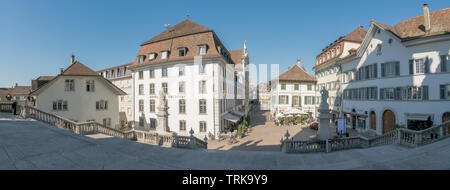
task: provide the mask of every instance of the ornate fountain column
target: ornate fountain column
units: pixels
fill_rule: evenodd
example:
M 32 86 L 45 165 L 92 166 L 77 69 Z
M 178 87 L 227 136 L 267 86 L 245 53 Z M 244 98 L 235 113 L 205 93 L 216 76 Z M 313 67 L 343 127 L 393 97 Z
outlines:
M 319 117 L 319 123 L 318 138 L 321 140 L 325 140 L 330 138 L 330 118 L 331 120 L 329 105 L 327 102 L 328 96 L 328 91 L 323 87 L 321 91 L 320 90 L 321 96 L 321 102 L 318 110 L 319 114 L 318 119 Z
M 168 126 L 168 115 L 169 115 L 167 111 L 169 108 L 167 105 L 167 103 L 166 94 L 161 91 L 160 90 L 159 104 L 157 108 L 158 109 L 157 118 L 157 124 L 156 131 L 159 132 L 163 133 L 165 132 L 169 132 L 170 130 Z

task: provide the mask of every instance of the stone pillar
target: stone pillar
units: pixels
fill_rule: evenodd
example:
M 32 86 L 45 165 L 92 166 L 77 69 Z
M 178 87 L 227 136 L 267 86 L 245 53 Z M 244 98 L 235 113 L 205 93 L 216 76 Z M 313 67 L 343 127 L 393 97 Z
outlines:
M 156 131 L 159 132 L 168 132 L 170 131 L 168 125 L 168 114 L 167 110 L 169 109 L 167 105 L 167 101 L 165 97 L 167 95 L 161 91 L 160 94 L 159 106 L 157 107 L 158 111 L 157 116 L 157 124 Z
M 331 116 L 330 115 L 330 111 L 329 106 L 327 102 L 328 96 L 328 92 L 324 87 L 321 91 L 321 95 L 322 95 L 320 106 L 318 110 L 319 114 L 318 119 L 319 117 L 319 123 L 318 138 L 321 140 L 326 140 L 330 138 L 331 137 L 330 132 L 330 120 Z

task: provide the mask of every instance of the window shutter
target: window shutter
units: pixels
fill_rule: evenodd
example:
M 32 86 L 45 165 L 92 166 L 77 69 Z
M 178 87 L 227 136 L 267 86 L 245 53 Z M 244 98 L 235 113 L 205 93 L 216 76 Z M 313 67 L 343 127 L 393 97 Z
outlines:
M 375 91 L 375 95 L 374 99 L 378 99 L 378 91 L 377 93 L 378 89 L 378 88 L 375 87 L 374 89 Z
M 281 104 L 281 96 L 278 96 L 279 102 L 278 100 L 278 104 Z
M 286 96 L 285 100 L 286 98 L 286 104 L 289 104 L 289 96 Z
M 308 97 L 304 96 L 304 104 L 307 105 L 307 98 Z
M 381 77 L 384 77 L 385 75 L 385 67 L 386 63 L 382 63 L 381 68 Z
M 395 100 L 400 100 L 401 98 L 401 93 L 400 95 L 401 91 L 401 88 L 399 87 L 398 86 L 395 90 Z
M 413 69 L 413 64 L 414 60 L 410 59 L 409 62 L 409 74 L 412 75 L 414 74 Z
M 445 85 L 440 85 L 440 99 L 445 99 Z
M 399 62 L 395 62 L 395 70 L 396 68 L 395 72 L 396 76 L 400 76 L 400 67 Z
M 428 86 L 422 86 L 423 97 L 422 95 L 423 100 L 428 100 L 429 99 L 428 94 Z
M 314 106 L 315 102 L 315 97 L 312 97 L 312 103 Z
M 378 78 L 377 67 L 378 69 L 378 64 L 377 63 L 373 65 L 374 67 L 374 74 L 373 78 Z
M 383 96 L 384 90 L 383 88 L 380 88 L 380 100 L 383 100 L 384 98 L 384 94 Z
M 299 106 L 303 105 L 301 103 L 301 96 L 298 97 Z
M 430 62 L 428 57 L 427 57 L 424 62 L 425 72 L 425 73 L 429 73 L 429 62 Z
M 447 55 L 443 55 L 439 56 L 441 57 L 441 72 L 447 72 L 447 62 L 446 58 L 447 60 Z

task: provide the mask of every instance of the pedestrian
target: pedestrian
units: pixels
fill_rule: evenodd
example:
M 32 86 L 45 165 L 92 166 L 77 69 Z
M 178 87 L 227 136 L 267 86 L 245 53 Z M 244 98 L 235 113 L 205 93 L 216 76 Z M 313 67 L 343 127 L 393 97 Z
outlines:
M 15 100 L 12 104 L 13 114 L 16 115 L 18 114 L 16 112 L 17 108 L 17 101 Z

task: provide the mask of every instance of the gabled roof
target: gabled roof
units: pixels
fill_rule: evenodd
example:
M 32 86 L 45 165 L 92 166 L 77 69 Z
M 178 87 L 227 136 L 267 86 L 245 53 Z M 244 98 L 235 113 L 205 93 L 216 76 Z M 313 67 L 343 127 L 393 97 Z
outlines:
M 107 86 L 117 95 L 126 95 L 126 93 L 118 87 L 113 84 L 113 83 L 106 79 L 105 78 L 81 63 L 77 61 L 75 61 L 75 62 L 65 69 L 63 72 L 56 76 L 51 80 L 39 88 L 31 92 L 30 95 L 31 95 L 35 96 L 39 94 L 54 83 L 59 77 L 64 76 L 88 76 L 97 77 Z
M 405 42 L 422 37 L 425 37 L 450 34 L 450 8 L 446 8 L 430 12 L 430 18 L 431 28 L 429 32 L 427 33 L 424 28 L 424 15 L 417 16 L 413 18 L 403 21 L 393 26 L 374 21 L 372 21 L 367 36 L 364 40 L 357 52 L 357 55 L 360 56 L 364 53 L 366 49 L 378 28 L 387 31 L 392 34 L 393 37 L 402 42 Z
M 29 94 L 31 91 L 31 86 L 16 86 L 14 87 L 9 89 L 9 93 L 12 95 L 14 95 Z
M 72 64 L 61 73 L 61 75 L 70 76 L 98 76 L 99 74 L 81 63 L 77 61 L 76 61 Z
M 181 22 L 159 34 L 151 39 L 141 44 L 141 46 L 143 45 L 169 39 L 187 35 L 206 32 L 212 32 L 212 30 L 201 25 L 189 19 L 184 20 L 186 21 Z
M 360 26 L 353 31 L 342 38 L 342 41 L 348 41 L 361 43 L 364 39 L 365 36 L 367 32 L 368 31 L 364 30 L 362 26 Z
M 37 80 L 49 81 L 55 78 L 55 76 L 41 76 L 36 79 Z
M 391 32 L 400 38 L 403 39 L 411 38 L 421 36 L 428 36 L 438 34 L 446 33 L 450 32 L 450 8 L 447 8 L 438 10 L 430 12 L 430 18 L 431 28 L 429 33 L 427 34 L 425 30 L 424 23 L 425 23 L 423 14 L 400 22 L 394 26 L 390 26 L 379 22 L 374 22 L 379 26 L 386 30 Z
M 279 76 L 272 80 L 274 80 L 278 79 L 280 81 L 288 81 L 307 82 L 315 82 L 317 81 L 316 78 L 310 75 L 304 70 L 297 65 L 294 65 L 294 66 L 290 68 Z

